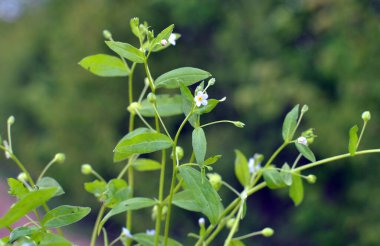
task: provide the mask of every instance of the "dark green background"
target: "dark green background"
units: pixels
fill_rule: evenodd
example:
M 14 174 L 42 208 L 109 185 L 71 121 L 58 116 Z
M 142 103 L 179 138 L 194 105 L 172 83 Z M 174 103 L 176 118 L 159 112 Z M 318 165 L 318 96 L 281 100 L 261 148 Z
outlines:
M 109 179 L 123 167 L 112 162 L 112 150 L 117 142 L 127 131 L 127 81 L 123 78 L 97 78 L 79 67 L 76 63 L 85 56 L 100 53 L 112 54 L 104 44 L 101 31 L 106 28 L 113 32 L 114 39 L 137 44 L 129 29 L 129 18 L 136 16 L 147 21 L 156 32 L 172 23 L 176 24 L 175 31 L 183 35 L 176 46 L 154 55 L 150 66 L 154 77 L 177 67 L 192 66 L 210 71 L 217 80 L 216 85 L 208 90 L 210 97 L 219 98 L 226 96 L 227 100 L 205 118 L 204 122 L 220 119 L 240 120 L 247 124 L 243 130 L 225 124 L 207 128 L 208 155 L 223 154 L 223 158 L 214 169 L 238 188 L 237 180 L 232 176 L 234 148 L 241 149 L 248 157 L 257 152 L 269 156 L 281 143 L 281 124 L 286 112 L 296 104 L 308 104 L 310 108 L 301 129 L 315 128 L 318 137 L 312 147 L 319 159 L 347 151 L 348 129 L 355 124 L 361 124 L 360 114 L 365 110 L 372 111 L 372 117 L 361 148 L 379 148 L 380 98 L 380 1 L 376 0 L 293 0 L 197 1 L 193 0 L 181 1 L 172 0 L 160 1 L 75 0 L 51 1 L 35 6 L 29 6 L 21 17 L 13 22 L 0 21 L 0 119 L 4 138 L 7 117 L 13 114 L 16 118 L 14 129 L 14 151 L 36 176 L 57 151 L 66 153 L 67 159 L 65 165 L 53 167 L 48 173 L 62 183 L 66 191 L 65 202 L 99 207 L 93 197 L 84 193 L 83 182 L 91 180 L 80 173 L 80 164 L 88 162 Z M 374 155 L 341 161 L 312 171 L 318 178 L 316 185 L 306 185 L 305 201 L 295 210 L 285 191 L 261 191 L 249 201 L 248 216 L 238 232 L 242 234 L 270 226 L 276 230 L 275 236 L 268 239 L 246 240 L 247 244 L 266 245 L 380 245 L 380 184 L 379 180 L 380 166 L 379 156 Z M 176 239 L 184 240 L 187 232 L 196 230 L 198 217 L 175 210 L 176 218 L 182 226 L 173 226 Z M 157 172 L 137 175 L 137 180 L 153 180 L 138 184 L 137 193 L 141 195 L 156 196 Z M 137 229 L 141 231 L 154 226 L 149 219 L 150 210 L 140 213 Z M 17 175 L 17 169 L 8 161 L 1 159 L 1 174 Z M 275 162 L 293 161 L 297 151 L 291 148 Z M 136 95 L 143 85 L 142 67 L 136 70 Z M 181 118 L 171 118 L 168 125 L 175 128 L 180 122 Z M 181 145 L 188 146 L 189 135 L 181 140 Z M 113 224 L 112 228 L 118 233 L 122 225 Z M 232 194 L 222 189 L 223 197 Z

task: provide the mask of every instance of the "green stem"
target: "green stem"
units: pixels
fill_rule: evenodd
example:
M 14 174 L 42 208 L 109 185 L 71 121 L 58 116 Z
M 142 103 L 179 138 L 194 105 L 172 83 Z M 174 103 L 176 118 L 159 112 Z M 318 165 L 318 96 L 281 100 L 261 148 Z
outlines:
M 225 186 L 238 196 L 240 196 L 240 193 L 235 189 L 227 183 L 224 181 L 222 181 L 222 184 Z
M 242 216 L 244 206 L 243 205 L 243 200 L 241 200 L 241 202 L 239 204 L 239 210 L 234 222 L 233 227 L 232 227 L 228 236 L 224 244 L 225 246 L 229 246 L 233 236 L 236 232 L 239 224 L 240 218 L 241 220 L 241 214 Z
M 255 236 L 262 235 L 262 231 L 257 231 L 259 232 L 254 232 L 241 236 L 233 238 L 233 240 L 241 240 Z
M 169 138 L 173 141 L 173 140 L 168 131 L 163 121 L 158 112 L 157 108 L 155 104 L 153 104 L 153 109 L 154 107 L 155 114 L 158 118 L 166 133 Z
M 146 72 L 149 83 L 149 85 L 151 89 L 152 92 L 155 93 L 155 86 L 153 82 L 153 81 L 148 65 L 146 59 L 144 63 L 145 72 Z
M 103 204 L 102 207 L 101 207 L 96 220 L 93 230 L 91 240 L 91 244 L 89 245 L 94 246 L 95 246 L 97 235 L 98 228 L 102 217 L 104 213 L 106 207 Z
M 357 150 L 358 148 L 360 143 L 366 127 L 367 123 L 367 121 L 364 121 L 363 127 L 360 134 L 356 147 Z
M 199 127 L 203 127 L 202 128 L 204 127 L 216 124 L 223 123 L 228 123 L 235 124 L 235 121 L 227 120 L 218 120 L 220 121 L 216 121 L 204 124 Z
M 141 120 L 150 130 L 154 130 L 150 125 L 143 117 L 136 108 L 136 111 L 135 111 L 138 116 Z
M 293 164 L 291 169 L 294 169 L 298 163 L 302 156 L 302 154 L 299 154 Z
M 155 234 L 155 238 L 154 245 L 158 245 L 159 241 L 159 236 L 161 232 L 162 212 L 163 205 L 164 187 L 165 178 L 166 160 L 166 152 L 164 149 L 162 152 L 162 158 L 160 174 L 159 190 L 159 194 L 158 196 L 159 201 L 157 215 L 155 229 L 156 233 Z
M 39 176 L 37 180 L 37 182 L 41 179 L 49 168 L 55 163 L 55 159 L 54 159 L 50 161 L 45 167 Z
M 99 173 L 92 169 L 91 172 L 95 177 L 102 181 L 106 183 L 105 179 L 102 177 L 101 176 Z

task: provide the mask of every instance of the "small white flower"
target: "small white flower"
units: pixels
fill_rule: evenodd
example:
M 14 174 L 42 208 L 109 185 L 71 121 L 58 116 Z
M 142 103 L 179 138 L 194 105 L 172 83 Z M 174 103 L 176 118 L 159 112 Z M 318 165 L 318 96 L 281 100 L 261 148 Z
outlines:
M 308 144 L 307 139 L 305 137 L 301 136 L 302 137 L 297 138 L 297 143 L 307 146 Z
M 196 102 L 196 106 L 199 107 L 202 105 L 204 105 L 204 106 L 208 104 L 207 97 L 208 99 L 208 97 L 207 93 L 203 93 L 202 91 L 198 91 L 197 95 L 195 96 L 194 101 Z
M 166 39 L 162 39 L 161 41 L 161 45 L 164 46 L 166 46 L 168 42 Z
M 5 148 L 7 151 L 5 151 L 5 157 L 8 159 L 12 158 L 11 157 L 9 153 L 10 152 L 12 151 L 10 150 L 8 142 L 5 140 L 3 140 L 3 144 Z
M 200 226 L 203 226 L 205 224 L 205 220 L 202 216 L 201 218 L 199 218 L 198 222 Z
M 146 230 L 146 234 L 149 235 L 155 235 L 155 230 L 154 229 L 150 230 L 148 230 L 150 229 Z
M 172 33 L 169 37 L 168 39 L 169 43 L 173 45 L 174 47 L 176 44 L 176 35 Z
M 129 230 L 127 228 L 123 227 L 122 230 L 123 237 L 124 236 L 128 238 L 132 238 L 133 237 Z
M 259 154 L 255 154 L 252 158 L 249 159 L 248 163 L 249 171 L 251 175 L 257 173 L 261 168 L 261 163 L 256 163 L 256 161 L 255 161 L 258 155 Z

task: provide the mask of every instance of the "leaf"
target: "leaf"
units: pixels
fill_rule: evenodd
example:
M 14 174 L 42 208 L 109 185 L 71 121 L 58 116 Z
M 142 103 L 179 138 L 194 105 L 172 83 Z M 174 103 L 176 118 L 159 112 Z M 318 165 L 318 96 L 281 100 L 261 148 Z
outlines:
M 192 194 L 196 202 L 201 209 L 202 213 L 207 216 L 211 223 L 211 224 L 215 225 L 217 222 L 223 211 L 223 206 L 221 202 L 221 199 L 218 194 L 213 188 L 207 179 L 202 176 L 201 173 L 193 168 L 186 166 L 179 167 L 179 171 L 186 185 L 186 190 L 189 190 Z
M 158 112 L 161 117 L 166 117 L 171 116 L 178 115 L 182 114 L 182 98 L 180 95 L 176 95 L 172 96 L 163 94 L 165 95 L 156 95 L 156 100 L 157 108 Z M 155 112 L 152 104 L 146 99 L 141 102 L 141 109 L 140 107 L 139 112 L 142 116 L 149 117 L 153 117 L 155 116 Z
M 249 171 L 248 162 L 245 156 L 239 150 L 235 150 L 235 153 L 236 155 L 234 167 L 235 167 L 235 175 L 239 181 L 241 185 L 245 187 L 245 186 L 249 185 L 250 179 L 250 175 Z
M 65 193 L 63 189 L 60 185 L 54 178 L 48 177 L 44 177 L 37 181 L 36 185 L 41 189 L 50 188 L 54 187 L 58 189 L 57 190 L 54 196 L 59 196 L 65 194 Z
M 127 43 L 118 42 L 114 41 L 105 41 L 108 47 L 116 53 L 125 58 L 133 62 L 140 63 L 144 63 L 145 61 L 145 57 L 144 53 L 135 47 Z
M 357 145 L 358 141 L 358 137 L 357 133 L 359 128 L 358 127 L 357 125 L 356 125 L 352 127 L 349 132 L 349 142 L 348 149 L 351 156 L 354 156 L 356 153 Z
M 90 193 L 94 195 L 94 196 L 98 198 L 101 197 L 106 190 L 107 183 L 103 181 L 95 180 L 94 181 L 85 183 L 84 186 L 85 190 Z
M 199 165 L 203 164 L 205 157 L 207 149 L 207 143 L 205 134 L 202 128 L 200 127 L 198 127 L 194 129 L 192 133 L 192 145 L 196 160 Z
M 199 115 L 211 112 L 217 105 L 220 101 L 215 99 L 209 99 L 208 102 L 208 104 L 204 106 L 198 107 L 194 110 L 194 113 L 199 114 Z
M 266 182 L 268 187 L 271 189 L 275 189 L 282 188 L 286 185 L 283 179 L 283 177 L 276 169 L 272 168 L 265 168 L 263 172 L 263 177 Z
M 291 170 L 288 164 L 286 163 L 282 166 L 281 171 L 281 173 L 283 181 L 287 186 L 290 186 L 292 183 L 292 177 Z
M 154 246 L 155 244 L 154 245 L 155 236 L 153 235 L 149 235 L 145 233 L 138 233 L 133 235 L 133 239 L 139 243 L 139 245 L 146 246 Z M 167 246 L 182 246 L 182 244 L 174 240 L 175 239 L 168 238 L 168 241 Z M 163 245 L 164 243 L 164 238 L 163 236 L 159 236 L 159 245 Z
M 131 198 L 122 202 L 118 204 L 107 213 L 102 220 L 100 224 L 99 229 L 100 230 L 108 219 L 113 216 L 124 212 L 130 210 L 138 210 L 143 208 L 150 207 L 156 204 L 156 201 L 152 199 L 148 198 L 138 197 L 134 197 L 136 198 Z
M 156 38 L 152 41 L 151 46 L 151 48 L 149 48 L 153 51 L 156 51 L 162 47 L 161 41 L 164 40 L 162 39 L 168 40 L 174 28 L 174 24 L 172 24 L 159 33 Z
M 31 211 L 35 209 L 40 206 L 53 197 L 56 192 L 57 188 L 51 188 L 47 189 L 42 189 L 30 192 L 12 206 L 8 211 L 0 220 L 0 228 L 10 226 Z
M 298 151 L 307 159 L 312 162 L 315 162 L 316 160 L 315 156 L 314 154 L 308 146 L 301 144 L 296 142 L 295 145 Z
M 140 171 L 148 171 L 157 170 L 161 169 L 161 164 L 158 162 L 154 160 L 142 158 L 138 158 L 140 159 L 135 160 L 132 165 L 133 166 L 135 170 Z
M 299 172 L 295 172 L 292 176 L 293 182 L 291 186 L 290 185 L 289 194 L 290 198 L 292 199 L 296 207 L 297 206 L 303 201 L 304 194 L 303 183 L 303 182 Z
M 185 190 L 174 194 L 173 199 L 173 204 L 183 209 L 196 212 L 201 212 L 201 208 L 199 206 L 195 201 L 192 192 L 189 190 Z
M 282 135 L 285 142 L 290 142 L 292 139 L 296 130 L 297 121 L 299 112 L 299 105 L 297 104 L 286 116 L 284 122 L 283 121 Z
M 167 88 L 178 88 L 180 82 L 184 84 L 185 86 L 189 86 L 195 83 L 208 78 L 212 75 L 208 72 L 197 68 L 189 67 L 183 67 L 181 68 L 175 69 L 168 72 L 158 77 L 155 81 L 156 88 L 164 87 Z
M 42 225 L 47 228 L 57 228 L 72 224 L 80 220 L 86 216 L 87 215 L 88 215 L 91 210 L 89 207 L 82 207 L 76 206 L 62 205 L 51 210 L 45 215 L 42 221 Z
M 182 99 L 182 108 L 183 112 L 185 115 L 186 116 L 192 111 L 194 100 L 194 98 L 188 87 L 186 86 L 182 83 L 180 83 L 180 88 Z M 189 122 L 194 128 L 198 126 L 199 126 L 198 120 L 196 120 L 200 117 L 194 114 L 189 117 Z
M 119 58 L 113 56 L 102 54 L 98 54 L 83 58 L 79 63 L 80 66 L 92 73 L 99 76 L 107 77 L 128 76 L 130 72 L 128 65 Z
M 165 135 L 146 128 L 139 128 L 127 134 L 124 138 L 123 137 L 115 147 L 114 152 L 119 153 L 118 160 L 128 158 L 134 154 L 138 154 L 149 153 L 168 148 L 172 146 L 172 141 L 169 137 Z
M 203 164 L 206 165 L 211 165 L 217 162 L 222 156 L 223 155 L 216 155 L 214 156 L 209 158 L 205 160 Z
M 106 187 L 106 189 L 104 193 L 104 199 L 103 196 L 104 201 L 104 205 L 111 208 L 123 201 L 129 198 L 130 194 L 130 190 L 128 186 L 126 181 L 122 179 L 111 179 L 108 183 Z
M 69 246 L 74 245 L 68 241 L 63 237 L 62 236 L 47 232 L 42 234 L 42 238 L 40 243 L 37 245 L 42 246 Z
M 16 179 L 12 178 L 8 178 L 9 191 L 8 193 L 13 196 L 15 196 L 19 199 L 23 198 L 25 195 L 29 193 L 29 191 L 22 182 Z
M 238 240 L 231 240 L 230 244 L 227 246 L 245 246 L 245 245 L 242 241 Z
M 17 240 L 26 236 L 30 236 L 31 235 L 35 232 L 39 230 L 39 228 L 37 227 L 32 227 L 20 226 L 22 227 L 15 228 L 10 234 L 10 236 L 9 241 L 12 243 Z

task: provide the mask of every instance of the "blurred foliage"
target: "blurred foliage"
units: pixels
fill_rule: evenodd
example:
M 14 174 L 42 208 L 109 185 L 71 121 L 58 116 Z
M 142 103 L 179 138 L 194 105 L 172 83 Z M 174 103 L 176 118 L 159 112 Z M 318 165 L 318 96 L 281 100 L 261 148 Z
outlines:
M 155 56 L 151 65 L 154 77 L 179 66 L 195 66 L 210 71 L 217 80 L 217 86 L 209 90 L 209 95 L 216 98 L 227 96 L 227 101 L 208 120 L 228 118 L 243 121 L 247 126 L 242 130 L 227 126 L 218 126 L 206 129 L 210 154 L 223 154 L 223 159 L 215 168 L 225 173 L 224 179 L 238 183 L 230 176 L 233 160 L 233 148 L 240 148 L 247 156 L 259 152 L 268 155 L 280 144 L 282 120 L 288 110 L 297 103 L 309 105 L 310 110 L 305 118 L 304 129 L 315 127 L 318 137 L 312 147 L 319 158 L 346 152 L 348 141 L 348 129 L 355 124 L 361 124 L 361 111 L 371 110 L 372 116 L 362 147 L 379 147 L 380 105 L 380 64 L 378 59 L 380 54 L 380 1 L 376 0 L 272 0 L 174 1 L 67 0 L 63 1 L 51 0 L 26 12 L 20 19 L 12 23 L 0 22 L 0 117 L 4 136 L 7 117 L 12 114 L 17 118 L 14 133 L 14 149 L 36 176 L 57 151 L 66 153 L 67 162 L 48 171 L 67 187 L 66 199 L 72 203 L 98 205 L 90 196 L 83 196 L 83 182 L 88 179 L 80 174 L 80 163 L 89 162 L 108 178 L 122 167 L 112 163 L 112 151 L 119 138 L 125 134 L 127 127 L 127 84 L 125 79 L 96 78 L 78 66 L 77 62 L 88 54 L 111 53 L 103 43 L 101 31 L 108 27 L 116 40 L 134 42 L 129 30 L 129 18 L 137 16 L 146 21 L 157 31 L 172 23 L 176 24 L 175 31 L 183 34 L 177 46 Z M 275 238 L 257 238 L 257 245 L 377 245 L 380 240 L 380 187 L 378 177 L 380 164 L 378 155 L 347 160 L 316 170 L 317 184 L 308 186 L 304 203 L 296 210 L 284 193 L 262 191 L 250 202 L 249 219 L 239 233 L 255 231 L 269 225 L 276 230 Z M 197 218 L 186 219 L 184 214 L 178 214 L 177 221 L 181 221 L 181 227 L 172 227 L 182 235 L 197 224 Z M 156 183 L 140 186 L 137 192 L 156 194 Z M 17 175 L 15 168 L 1 159 L 1 170 Z M 137 180 L 146 179 L 155 180 L 157 173 L 138 174 Z M 295 152 L 290 151 L 282 155 L 278 163 L 294 158 Z M 142 87 L 143 77 L 139 75 L 135 77 L 137 93 Z M 169 125 L 176 126 L 180 119 L 172 118 Z M 143 230 L 147 224 L 142 221 L 138 229 Z M 149 219 L 149 210 L 140 217 Z M 137 69 L 137 73 L 142 75 L 143 69 Z

